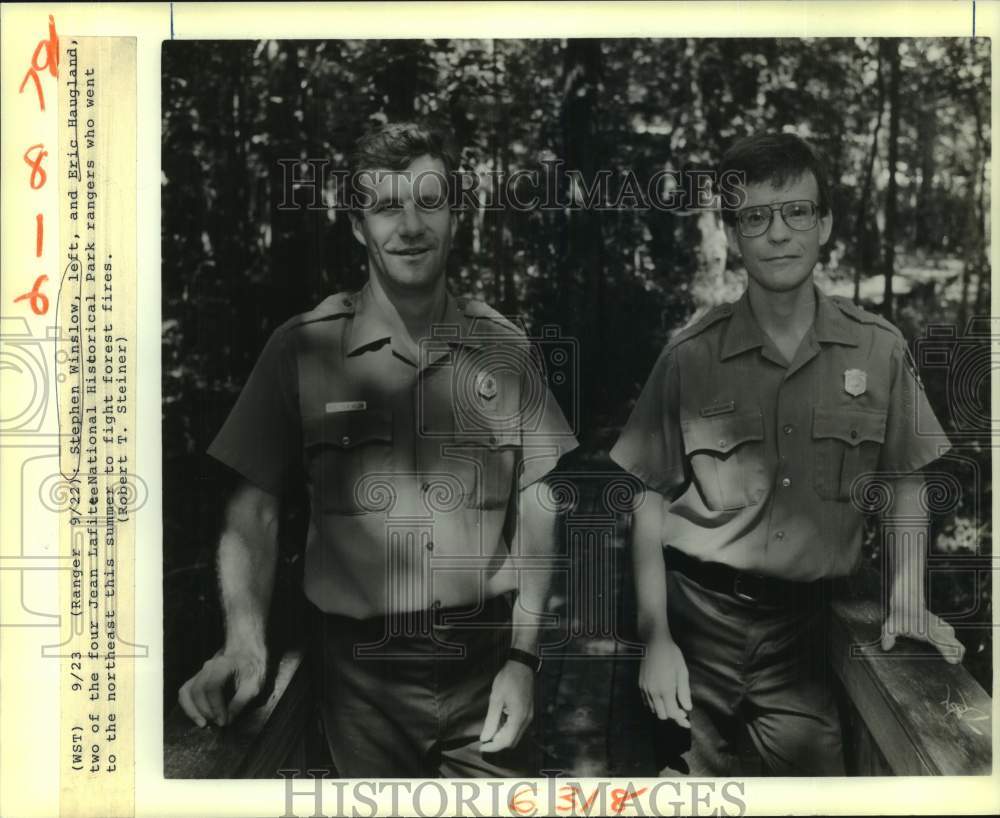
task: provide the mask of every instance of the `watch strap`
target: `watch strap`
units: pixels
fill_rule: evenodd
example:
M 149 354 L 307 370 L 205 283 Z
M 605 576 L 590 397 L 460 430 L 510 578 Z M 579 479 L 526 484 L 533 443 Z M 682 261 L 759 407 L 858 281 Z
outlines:
M 508 655 L 508 660 L 517 662 L 525 665 L 532 669 L 533 673 L 538 673 L 542 665 L 542 661 L 540 657 L 534 654 L 514 648 L 510 648 Z

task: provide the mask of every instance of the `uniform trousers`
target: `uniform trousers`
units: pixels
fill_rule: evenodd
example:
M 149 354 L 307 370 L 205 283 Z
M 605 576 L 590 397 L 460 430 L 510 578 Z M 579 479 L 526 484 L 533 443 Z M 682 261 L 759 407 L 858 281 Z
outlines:
M 533 766 L 525 755 L 528 741 L 500 753 L 482 754 L 479 737 L 485 720 L 493 678 L 506 661 L 511 642 L 511 609 L 509 600 L 504 595 L 470 608 L 440 608 L 361 620 L 330 614 L 319 614 L 317 689 L 324 730 L 337 773 L 346 778 L 518 777 Z
M 720 777 L 763 775 L 790 776 L 836 776 L 845 775 L 841 730 L 827 655 L 828 592 L 823 590 L 809 606 L 766 606 L 705 588 L 680 572 L 667 571 L 669 628 L 686 661 L 692 697 L 690 747 L 664 773 Z

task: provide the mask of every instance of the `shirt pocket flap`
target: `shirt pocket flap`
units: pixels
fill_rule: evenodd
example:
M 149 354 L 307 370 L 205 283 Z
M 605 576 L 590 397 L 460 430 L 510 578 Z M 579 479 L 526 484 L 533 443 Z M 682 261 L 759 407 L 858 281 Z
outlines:
M 357 411 L 331 413 L 305 421 L 303 430 L 305 447 L 327 446 L 343 449 L 350 449 L 363 444 L 373 442 L 391 443 L 393 438 L 392 429 L 392 414 L 390 410 L 374 409 L 368 409 Z
M 492 450 L 504 447 L 518 447 L 521 442 L 521 434 L 517 417 L 491 417 L 481 414 L 470 416 L 463 416 L 455 412 L 453 441 L 458 445 L 487 447 Z
M 887 412 L 860 410 L 834 410 L 817 407 L 814 409 L 813 438 L 835 438 L 853 447 L 864 441 L 884 444 L 887 418 Z
M 764 434 L 762 413 L 758 410 L 705 418 L 692 418 L 681 423 L 686 455 L 698 451 L 710 451 L 722 454 L 726 454 L 746 442 L 763 440 Z

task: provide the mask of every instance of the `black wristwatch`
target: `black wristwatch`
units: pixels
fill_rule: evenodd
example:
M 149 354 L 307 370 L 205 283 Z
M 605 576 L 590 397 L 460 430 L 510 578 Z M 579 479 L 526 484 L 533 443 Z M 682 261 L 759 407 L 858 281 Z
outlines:
M 508 660 L 517 662 L 525 665 L 532 669 L 533 673 L 538 673 L 542 666 L 542 661 L 541 657 L 528 652 L 513 648 L 510 648 L 508 656 Z

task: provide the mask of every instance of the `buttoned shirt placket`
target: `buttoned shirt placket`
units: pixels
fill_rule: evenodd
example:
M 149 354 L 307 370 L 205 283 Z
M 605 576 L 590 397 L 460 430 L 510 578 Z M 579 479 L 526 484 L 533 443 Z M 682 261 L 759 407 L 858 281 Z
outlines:
M 790 458 L 791 438 L 797 425 L 793 422 L 792 410 L 784 405 L 790 390 L 785 388 L 792 377 L 798 373 L 819 354 L 820 349 L 815 337 L 814 329 L 810 327 L 791 362 L 786 362 L 777 350 L 770 338 L 765 338 L 761 356 L 785 369 L 775 397 L 775 410 L 770 431 L 774 436 L 778 459 L 776 472 L 773 479 L 772 500 L 768 514 L 767 534 L 764 542 L 765 556 L 771 547 L 780 548 L 785 538 L 785 531 L 780 528 L 775 531 L 775 512 L 777 506 L 784 507 L 786 496 L 795 481 L 808 478 L 801 471 L 803 465 Z

